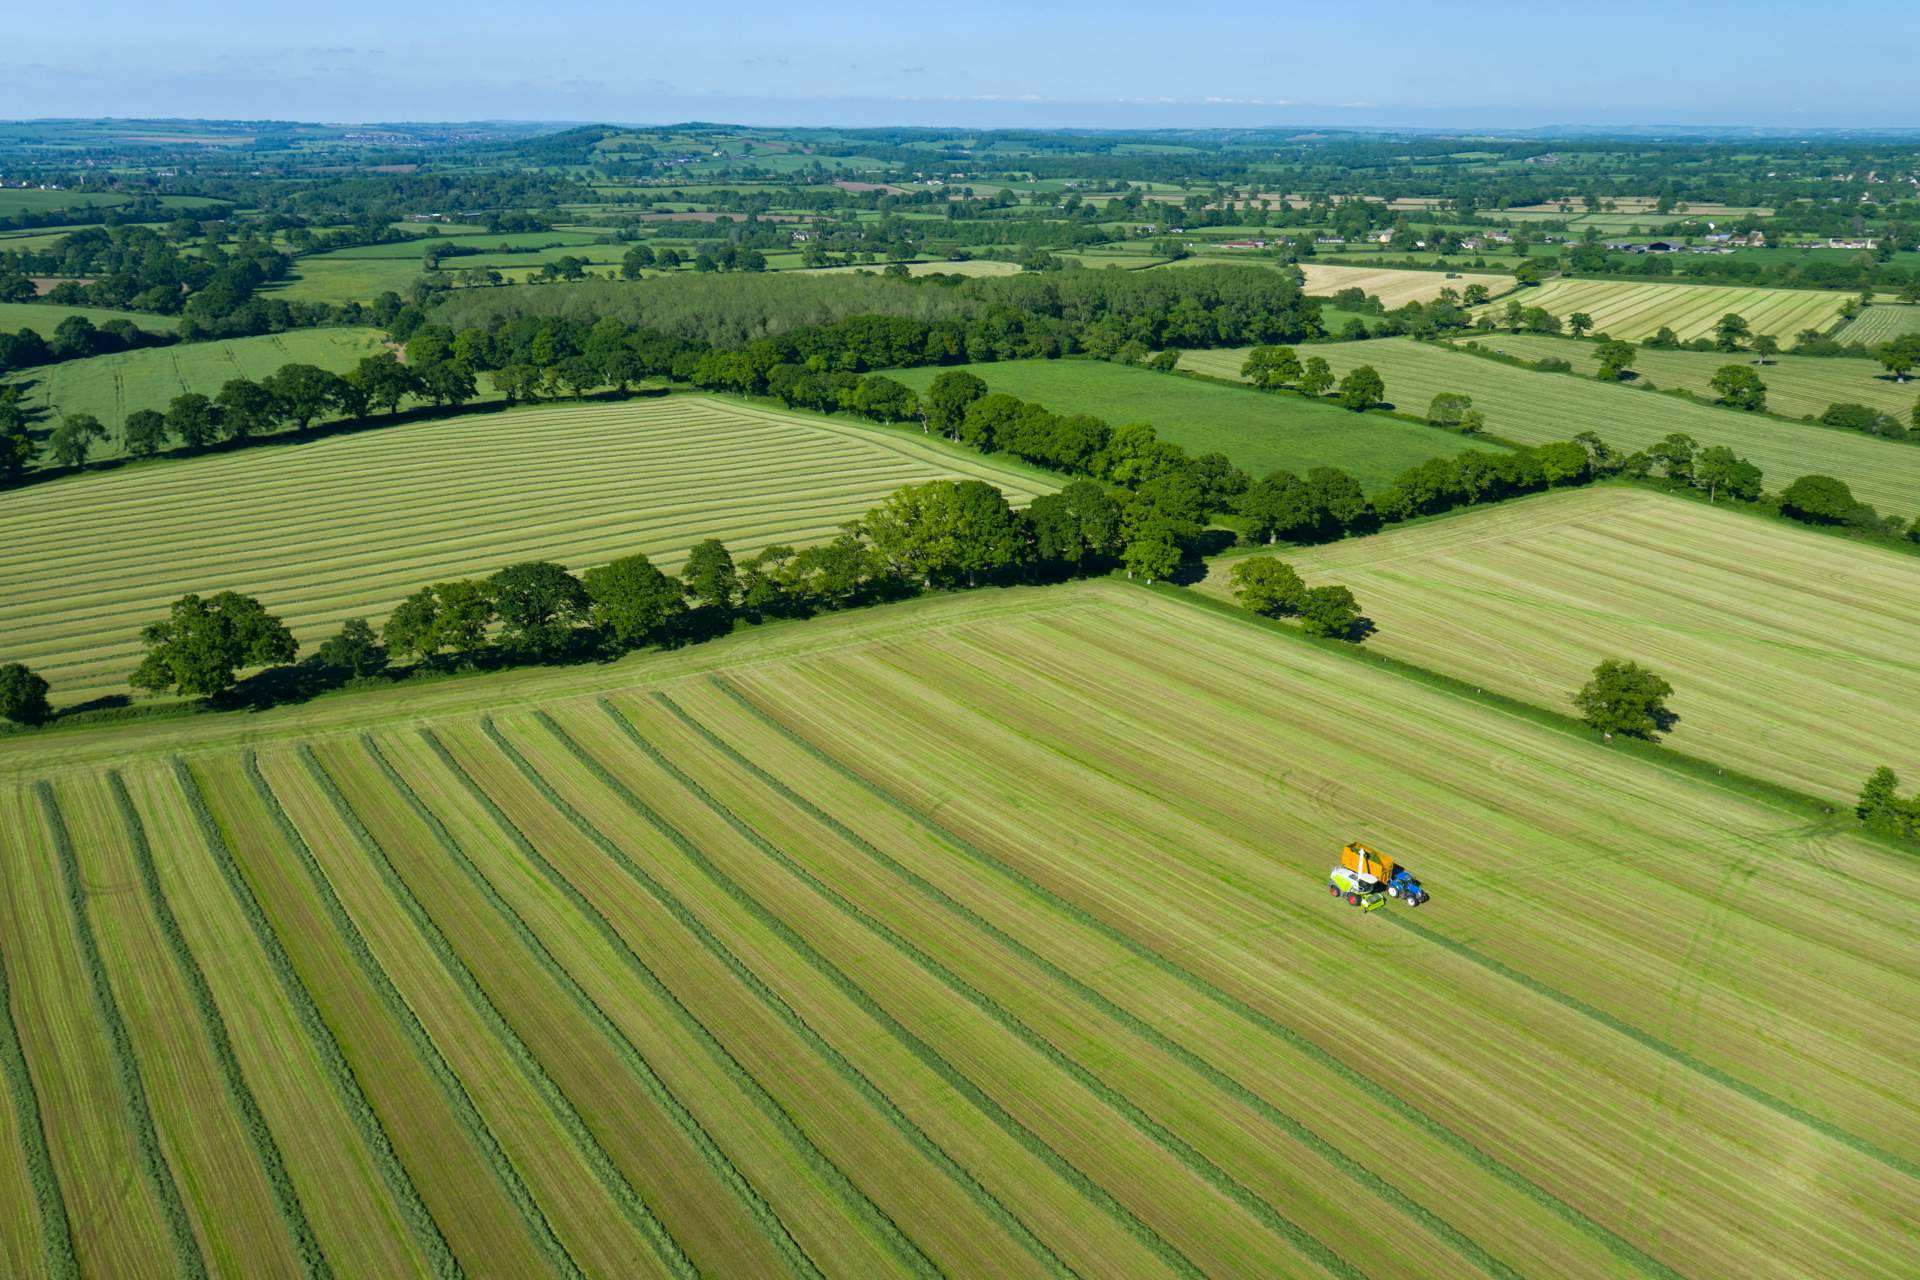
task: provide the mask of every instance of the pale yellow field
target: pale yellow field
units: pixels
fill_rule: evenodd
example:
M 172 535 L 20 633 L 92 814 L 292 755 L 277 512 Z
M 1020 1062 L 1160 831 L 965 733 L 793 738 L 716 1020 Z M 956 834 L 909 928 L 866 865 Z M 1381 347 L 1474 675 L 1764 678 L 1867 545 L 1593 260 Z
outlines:
M 1461 273 L 1360 267 L 1309 263 L 1300 265 L 1306 277 L 1306 292 L 1312 295 L 1329 296 L 1344 289 L 1357 287 L 1378 298 L 1389 310 L 1416 301 L 1425 303 L 1435 300 L 1444 287 L 1463 292 L 1471 284 L 1485 285 L 1493 296 L 1503 295 L 1515 287 L 1516 281 L 1509 275 L 1485 273 Z

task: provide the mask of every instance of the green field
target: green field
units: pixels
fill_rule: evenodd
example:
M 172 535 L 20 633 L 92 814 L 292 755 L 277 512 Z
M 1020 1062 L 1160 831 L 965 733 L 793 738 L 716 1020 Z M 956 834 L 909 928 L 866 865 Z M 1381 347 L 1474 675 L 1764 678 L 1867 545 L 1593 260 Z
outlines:
M 0 739 L 0 937 L 6 941 L 0 1255 L 35 1276 L 71 1246 L 86 1274 L 297 1273 L 302 1253 L 338 1274 L 1016 1276 L 1797 1276 L 1904 1272 L 1920 1207 L 1920 1014 L 1886 993 L 1915 982 L 1920 865 L 1762 800 L 1277 635 L 1245 618 L 1112 580 L 928 598 L 627 661 L 345 696 L 262 714 Z M 1324 892 L 1331 851 L 1359 835 L 1412 861 L 1434 901 L 1361 916 Z M 1880 908 L 1834 890 L 1839 870 Z
M 419 252 L 404 256 L 359 258 L 326 254 L 305 256 L 295 259 L 292 278 L 261 291 L 263 295 L 293 301 L 339 304 L 355 301 L 370 302 L 384 292 L 405 293 L 409 285 L 422 273 L 423 263 Z M 460 259 L 446 259 L 448 264 L 464 262 Z
M 1314 466 L 1335 466 L 1348 471 L 1370 489 L 1383 486 L 1405 469 L 1431 457 L 1451 455 L 1475 446 L 1464 437 L 1375 415 L 1358 414 L 1291 395 L 1267 395 L 1100 361 L 1082 360 L 1000 362 L 966 366 L 994 391 L 1009 393 L 1060 413 L 1085 412 L 1117 424 L 1138 421 L 1151 423 L 1158 434 L 1196 455 L 1218 450 L 1256 477 L 1280 467 L 1301 473 Z M 928 366 L 889 374 L 917 390 L 924 389 L 943 369 Z
M 674 566 L 701 537 L 722 536 L 737 553 L 771 544 L 821 541 L 901 485 L 943 476 L 984 478 L 1021 503 L 1054 485 L 1036 472 L 1001 465 L 920 435 L 774 412 L 694 395 L 624 403 L 557 405 L 432 422 L 69 478 L 10 494 L 0 513 L 0 625 L 6 661 L 25 661 L 50 680 L 61 700 L 121 692 L 139 653 L 138 630 L 181 594 L 229 589 L 259 595 L 310 646 L 353 616 L 380 618 L 408 592 L 434 581 L 492 571 L 519 559 L 554 559 L 578 570 L 638 550 Z
M 124 311 L 96 308 L 30 303 L 0 303 L 0 331 L 15 333 L 29 328 L 50 339 L 58 325 L 65 318 L 75 315 L 82 316 L 98 327 L 117 320 L 124 320 L 143 330 L 172 333 L 178 326 L 178 317 L 151 313 Z
M 1873 768 L 1890 761 L 1920 761 L 1920 663 L 1910 639 L 1920 628 L 1920 558 L 1868 548 L 1672 496 L 1608 486 L 1550 494 L 1324 546 L 1281 551 L 1310 582 L 1335 581 L 1352 588 L 1380 629 L 1368 646 L 1540 705 L 1572 712 L 1571 696 L 1602 657 L 1623 655 L 1648 664 L 1676 686 L 1672 704 L 1681 717 L 1669 741 L 1678 748 L 1799 789 L 1849 802 Z M 1228 599 L 1231 555 L 1215 561 L 1204 589 Z
M 1905 334 L 1920 332 L 1920 306 L 1887 304 L 1881 303 L 1866 308 L 1835 335 L 1841 341 L 1872 346 L 1889 341 Z
M 65 362 L 25 371 L 20 377 L 31 385 L 27 403 L 45 413 L 43 425 L 50 426 L 61 414 L 86 413 L 96 416 L 112 435 L 93 456 L 105 459 L 123 453 L 120 428 L 128 414 L 141 409 L 164 410 L 171 398 L 192 390 L 212 397 L 229 378 L 259 379 L 288 363 L 309 363 L 343 373 L 362 357 L 384 348 L 384 334 L 370 327 L 293 330 L 282 334 L 145 349 Z
M 1682 341 L 1712 334 L 1716 322 L 1730 312 L 1746 318 L 1752 333 L 1773 335 L 1785 345 L 1805 329 L 1825 330 L 1832 326 L 1851 295 L 1845 292 L 1618 280 L 1557 279 L 1491 305 L 1498 317 L 1509 300 L 1541 308 L 1564 321 L 1575 312 L 1585 312 L 1593 318 L 1595 332 L 1636 343 L 1654 335 L 1660 327 L 1670 327 Z
M 1590 428 L 1619 450 L 1639 450 L 1675 432 L 1686 433 L 1702 445 L 1726 444 L 1762 468 L 1767 488 L 1777 491 L 1804 474 L 1824 473 L 1846 480 L 1860 499 L 1896 515 L 1920 510 L 1920 448 L 1848 431 L 1781 421 L 1573 376 L 1530 371 L 1436 345 L 1398 338 L 1317 346 L 1337 375 L 1365 362 L 1382 374 L 1388 399 L 1410 412 L 1423 413 L 1435 393 L 1466 392 L 1486 416 L 1489 433 L 1527 444 L 1566 439 Z M 1245 351 L 1193 351 L 1182 355 L 1183 366 L 1221 377 L 1236 376 Z
M 1717 370 L 1731 363 L 1752 368 L 1766 386 L 1768 411 L 1789 416 L 1818 416 L 1837 401 L 1864 404 L 1899 418 L 1904 425 L 1920 393 L 1920 380 L 1895 381 L 1877 362 L 1864 359 L 1778 356 L 1761 365 L 1750 354 L 1661 350 L 1642 347 L 1636 353 L 1633 369 L 1641 380 L 1663 390 L 1680 388 L 1711 400 L 1716 394 L 1709 383 Z M 1474 337 L 1482 346 L 1527 360 L 1558 358 L 1569 361 L 1577 372 L 1591 376 L 1598 369 L 1597 344 L 1537 335 L 1501 333 Z

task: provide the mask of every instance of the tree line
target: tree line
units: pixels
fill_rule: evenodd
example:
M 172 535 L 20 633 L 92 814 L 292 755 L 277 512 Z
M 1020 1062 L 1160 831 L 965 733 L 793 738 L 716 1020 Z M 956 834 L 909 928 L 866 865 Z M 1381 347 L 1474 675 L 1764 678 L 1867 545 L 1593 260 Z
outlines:
M 902 487 L 828 542 L 802 548 L 778 544 L 737 560 L 719 539 L 695 544 L 677 576 L 664 572 L 639 552 L 576 574 L 548 561 L 521 562 L 484 577 L 445 581 L 422 587 L 399 601 L 379 631 L 364 619 L 350 620 L 302 662 L 291 631 L 257 599 L 231 591 L 183 597 L 139 633 L 145 656 L 130 677 L 132 688 L 209 699 L 216 705 L 250 705 L 303 698 L 326 689 L 387 674 L 397 663 L 419 672 L 599 659 L 638 648 L 679 646 L 725 634 L 737 624 L 803 617 L 934 591 L 1013 582 L 1042 582 L 1107 571 L 1121 560 L 1133 498 L 1090 480 L 1078 480 L 1015 511 L 1000 490 L 983 482 L 938 480 Z M 45 680 L 20 663 L 0 665 L 0 718 L 35 725 L 53 718 Z M 263 668 L 242 683 L 239 672 Z

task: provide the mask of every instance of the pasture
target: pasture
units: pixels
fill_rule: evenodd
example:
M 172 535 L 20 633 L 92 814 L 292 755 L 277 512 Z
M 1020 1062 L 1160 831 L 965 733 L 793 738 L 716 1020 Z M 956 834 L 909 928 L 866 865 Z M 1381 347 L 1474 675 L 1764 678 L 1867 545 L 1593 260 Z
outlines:
M 1681 750 L 1814 794 L 1849 803 L 1873 768 L 1894 761 L 1920 770 L 1920 666 L 1909 639 L 1920 629 L 1920 558 L 1865 547 L 1668 495 L 1606 486 L 1544 495 L 1318 547 L 1290 548 L 1277 552 L 1313 584 L 1331 580 L 1352 588 L 1380 629 L 1368 646 L 1524 700 L 1574 714 L 1570 697 L 1602 657 L 1623 656 L 1644 662 L 1671 681 L 1680 721 L 1668 741 Z M 1231 555 L 1215 560 L 1203 590 L 1230 599 Z
M 1752 334 L 1771 334 L 1787 346 L 1804 329 L 1827 330 L 1834 324 L 1851 295 L 1844 292 L 1623 280 L 1553 279 L 1512 299 L 1528 306 L 1537 306 L 1564 321 L 1574 312 L 1585 312 L 1593 318 L 1595 332 L 1636 343 L 1654 335 L 1661 327 L 1670 327 L 1681 341 L 1712 335 L 1715 324 L 1727 313 L 1739 314 L 1748 321 Z M 1507 304 L 1503 301 L 1492 304 L 1496 317 Z
M 1866 308 L 1835 335 L 1840 341 L 1874 346 L 1911 333 L 1920 333 L 1920 306 L 1887 304 L 1881 303 Z
M 341 304 L 355 301 L 370 302 L 384 292 L 405 293 L 409 285 L 423 272 L 423 261 L 418 251 L 402 256 L 353 257 L 335 253 L 301 256 L 294 261 L 291 278 L 264 287 L 261 295 L 295 301 Z M 447 258 L 442 268 L 452 272 L 479 260 Z
M 1306 277 L 1305 291 L 1310 295 L 1329 296 L 1347 288 L 1359 288 L 1378 299 L 1390 310 L 1412 302 L 1428 303 L 1436 299 L 1445 287 L 1462 293 L 1469 285 L 1482 284 L 1496 297 L 1515 289 L 1516 281 L 1509 274 L 1425 271 L 1304 263 L 1300 266 Z
M 259 379 L 290 363 L 306 363 L 344 373 L 361 358 L 384 348 L 384 333 L 373 328 L 327 328 L 289 331 L 281 334 L 149 348 L 64 362 L 23 371 L 21 379 L 29 383 L 28 405 L 44 413 L 44 425 L 50 426 L 63 414 L 92 413 L 109 429 L 110 437 L 93 455 L 98 458 L 116 457 L 124 452 L 119 428 L 129 414 L 142 409 L 165 410 L 170 399 L 190 391 L 213 396 L 229 378 Z
M 1847 481 L 1858 498 L 1897 515 L 1920 509 L 1920 448 L 1849 431 L 1782 421 L 1570 375 L 1530 371 L 1436 345 L 1398 338 L 1314 346 L 1338 376 L 1363 363 L 1373 366 L 1383 377 L 1388 400 L 1407 412 L 1423 415 L 1435 393 L 1465 392 L 1486 416 L 1488 433 L 1528 445 L 1563 440 L 1587 428 L 1620 451 L 1640 450 L 1674 432 L 1686 433 L 1703 446 L 1725 444 L 1763 469 L 1767 489 L 1778 491 L 1803 474 L 1829 474 Z M 1182 366 L 1223 377 L 1236 377 L 1245 351 L 1224 350 L 1184 352 Z
M 1861 403 L 1897 417 L 1904 423 L 1920 395 L 1920 380 L 1898 382 L 1873 360 L 1782 355 L 1760 365 L 1752 354 L 1663 350 L 1642 347 L 1636 352 L 1633 372 L 1640 376 L 1628 385 L 1644 382 L 1660 389 L 1683 389 L 1710 400 L 1717 396 L 1710 384 L 1715 373 L 1729 363 L 1751 367 L 1766 386 L 1768 411 L 1789 416 L 1818 416 L 1836 402 Z M 1473 335 L 1482 346 L 1526 360 L 1566 359 L 1577 372 L 1591 377 L 1598 369 L 1597 344 L 1539 335 L 1498 333 Z
M 1431 457 L 1450 455 L 1475 446 L 1463 437 L 1373 414 L 1360 414 L 1292 395 L 1271 395 L 1094 360 L 1031 360 L 965 365 L 995 392 L 1005 392 L 1061 413 L 1090 413 L 1115 425 L 1142 420 L 1195 456 L 1218 450 L 1255 477 L 1282 468 L 1302 473 L 1315 466 L 1335 466 L 1349 472 L 1369 488 L 1382 486 L 1405 469 Z M 927 367 L 890 372 L 889 376 L 922 391 L 944 369 Z
M 1885 989 L 1913 982 L 1920 866 L 1794 811 L 1289 639 L 1178 597 L 1102 582 L 929 598 L 616 663 L 349 696 L 269 713 L 0 742 L 0 918 L 9 1127 L 0 1146 L 0 1254 L 28 1276 L 76 1258 L 88 1273 L 294 1272 L 341 1274 L 1031 1276 L 1797 1276 L 1901 1273 L 1920 1206 L 1920 1015 Z M 1332 851 L 1358 835 L 1412 861 L 1434 901 L 1361 916 L 1324 892 Z M 1878 912 L 1831 892 L 1834 866 L 1874 888 Z
M 552 559 L 578 570 L 639 550 L 672 568 L 700 538 L 721 537 L 739 554 L 771 544 L 819 542 L 901 485 L 943 476 L 985 478 L 1019 503 L 1056 486 L 1037 472 L 993 462 L 916 434 L 768 411 L 694 395 L 619 403 L 559 404 L 400 426 L 68 478 L 11 493 L 0 515 L 0 624 L 7 661 L 24 661 L 51 681 L 58 701 L 122 692 L 139 655 L 138 630 L 182 594 L 230 589 L 258 596 L 310 647 L 352 616 L 379 620 L 409 592 L 434 581 L 485 573 L 525 559 Z
M 178 317 L 151 313 L 25 302 L 21 303 L 0 303 L 0 331 L 16 333 L 29 328 L 49 340 L 61 321 L 70 316 L 80 315 L 98 327 L 123 319 L 140 329 L 159 332 L 171 332 L 178 328 Z

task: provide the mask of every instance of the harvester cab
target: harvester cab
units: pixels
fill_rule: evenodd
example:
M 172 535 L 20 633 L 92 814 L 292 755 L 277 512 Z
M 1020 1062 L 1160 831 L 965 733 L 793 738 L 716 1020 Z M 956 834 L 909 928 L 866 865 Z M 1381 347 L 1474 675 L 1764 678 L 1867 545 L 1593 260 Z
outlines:
M 1336 866 L 1330 870 L 1329 891 L 1333 896 L 1342 897 L 1349 905 L 1358 907 L 1365 911 L 1372 911 L 1384 905 L 1385 895 L 1377 885 L 1363 882 L 1356 873 L 1344 867 Z
M 1428 901 L 1429 895 L 1407 868 L 1399 864 L 1390 856 L 1355 841 L 1343 846 L 1336 872 L 1345 871 L 1359 884 L 1374 892 L 1403 901 L 1410 906 L 1418 906 Z

